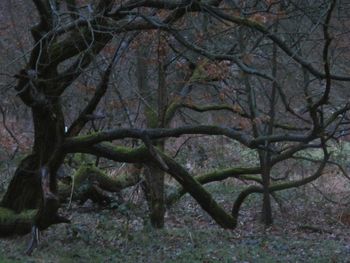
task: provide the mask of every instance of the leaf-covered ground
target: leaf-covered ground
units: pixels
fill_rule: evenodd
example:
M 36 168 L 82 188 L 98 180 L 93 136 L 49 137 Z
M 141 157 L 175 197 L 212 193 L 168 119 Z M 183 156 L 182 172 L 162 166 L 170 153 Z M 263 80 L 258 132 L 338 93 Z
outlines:
M 239 227 L 233 231 L 219 229 L 215 224 L 196 204 L 189 196 L 185 196 L 182 200 L 167 212 L 165 229 L 156 231 L 151 229 L 146 222 L 146 207 L 134 193 L 125 195 L 125 203 L 116 208 L 100 209 L 88 203 L 82 207 L 76 205 L 69 211 L 62 211 L 71 214 L 72 223 L 68 225 L 53 226 L 42 234 L 40 246 L 30 257 L 24 255 L 30 236 L 0 239 L 0 262 L 187 262 L 350 262 L 350 235 L 349 226 L 340 222 L 339 215 L 342 209 L 326 201 L 320 196 L 314 195 L 314 199 L 306 198 L 305 188 L 286 192 L 279 196 L 280 207 L 274 204 L 275 224 L 271 227 L 266 229 L 259 223 L 260 207 L 260 196 L 253 196 L 243 205 L 239 220 Z M 217 200 L 229 210 L 237 193 L 236 186 L 229 184 L 217 184 L 210 187 Z

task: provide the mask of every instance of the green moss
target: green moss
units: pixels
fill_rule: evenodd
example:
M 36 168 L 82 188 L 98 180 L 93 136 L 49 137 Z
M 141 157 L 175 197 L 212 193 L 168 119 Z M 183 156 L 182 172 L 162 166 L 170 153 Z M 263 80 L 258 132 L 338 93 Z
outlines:
M 23 221 L 23 222 L 28 221 L 28 222 L 34 219 L 35 214 L 36 216 L 37 210 L 26 210 L 20 213 L 16 213 L 12 210 L 2 207 L 0 207 L 0 223 L 8 222 Z
M 121 146 L 117 146 L 109 143 L 103 144 L 105 145 L 109 145 L 107 146 L 113 148 L 113 151 L 117 152 L 121 154 L 128 154 L 132 155 L 140 153 L 144 153 L 142 152 L 146 151 L 146 147 L 142 146 L 137 148 L 133 148 Z
M 101 184 L 113 184 L 113 180 L 108 176 L 101 170 L 95 166 L 91 165 L 83 165 L 78 169 L 74 175 L 75 185 L 79 187 L 79 186 L 83 184 L 85 180 L 96 181 L 97 181 Z
M 102 146 L 108 148 L 112 151 L 114 156 L 118 156 L 119 155 L 121 156 L 125 159 L 130 159 L 132 163 L 133 162 L 138 161 L 136 162 L 141 162 L 147 159 L 148 159 L 148 151 L 146 147 L 145 146 L 141 146 L 137 148 L 133 148 L 113 145 L 114 144 L 107 142 L 103 142 L 105 143 L 101 143 Z
M 91 133 L 84 135 L 75 136 L 74 139 L 74 141 L 78 141 L 79 142 L 92 139 L 96 137 L 99 132 L 91 132 Z
M 24 234 L 29 233 L 36 215 L 37 211 L 38 210 L 26 210 L 20 213 L 16 213 L 13 211 L 9 209 L 2 207 L 0 207 L 0 236 L 6 236 L 16 234 Z
M 191 75 L 190 82 L 192 82 L 201 81 L 206 79 L 208 74 L 206 72 L 204 68 L 204 67 L 208 62 L 208 60 L 205 60 L 203 63 L 199 64 L 198 65 L 193 72 L 192 77 Z
M 15 215 L 14 211 L 11 210 L 6 208 L 0 207 L 0 222 L 1 222 L 9 218 L 13 218 Z
M 150 128 L 154 128 L 158 127 L 158 117 L 157 115 L 152 109 L 148 108 L 145 111 L 145 113 L 147 121 L 147 126 Z
M 239 178 L 246 180 L 250 180 L 255 181 L 261 183 L 261 178 L 258 176 L 254 176 L 250 174 L 257 174 L 261 173 L 259 167 L 235 167 L 233 168 L 228 168 L 201 175 L 195 178 L 201 183 L 204 184 L 210 182 L 224 180 L 230 177 L 234 177 Z
M 168 125 L 171 121 L 174 116 L 177 109 L 179 108 L 180 104 L 179 105 L 178 101 L 174 101 L 176 102 L 171 103 L 168 107 L 165 114 L 165 124 Z

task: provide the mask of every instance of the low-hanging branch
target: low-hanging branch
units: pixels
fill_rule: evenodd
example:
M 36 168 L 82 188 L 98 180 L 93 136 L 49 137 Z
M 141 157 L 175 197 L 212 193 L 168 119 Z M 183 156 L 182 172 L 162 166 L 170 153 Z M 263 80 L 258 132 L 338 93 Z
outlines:
M 232 229 L 236 227 L 236 222 L 232 216 L 225 212 L 212 197 L 210 193 L 206 191 L 202 185 L 194 178 L 179 164 L 174 160 L 155 148 L 152 150 L 157 152 L 158 158 L 154 158 L 154 153 L 150 153 L 149 149 L 144 146 L 135 149 L 131 149 L 123 147 L 118 147 L 114 146 L 110 143 L 102 143 L 100 144 L 86 147 L 82 147 L 76 150 L 80 152 L 89 153 L 115 161 L 153 163 L 163 170 L 168 173 L 181 184 L 181 185 L 199 204 L 221 227 Z
M 70 148 L 80 147 L 84 147 L 96 144 L 104 141 L 108 141 L 127 138 L 133 138 L 142 139 L 145 135 L 152 139 L 159 139 L 169 137 L 179 137 L 186 134 L 195 134 L 218 135 L 224 135 L 228 137 L 238 141 L 247 146 L 250 144 L 250 137 L 247 135 L 237 130 L 232 128 L 216 126 L 212 125 L 199 125 L 197 126 L 186 126 L 175 128 L 151 128 L 147 129 L 129 128 L 123 128 L 106 131 L 99 132 L 77 137 L 67 138 L 64 144 L 64 149 L 68 150 L 68 152 Z
M 324 158 L 322 162 L 315 173 L 308 177 L 306 177 L 302 179 L 273 185 L 269 186 L 269 192 L 272 193 L 278 191 L 299 187 L 303 185 L 305 185 L 315 180 L 321 176 L 325 167 L 330 156 L 330 154 L 326 152 L 324 152 Z M 247 188 L 241 192 L 235 201 L 233 206 L 232 209 L 232 216 L 237 220 L 239 215 L 239 211 L 241 206 L 246 198 L 250 195 L 254 193 L 263 193 L 263 188 L 259 186 L 254 185 Z
M 315 136 L 314 134 L 308 135 L 293 134 L 289 133 L 258 137 L 254 139 L 251 136 L 236 129 L 227 127 L 211 125 L 199 125 L 197 126 L 185 126 L 174 128 L 151 128 L 147 129 L 129 128 L 121 128 L 107 131 L 103 131 L 77 137 L 67 138 L 63 145 L 64 150 L 68 152 L 75 148 L 90 146 L 105 141 L 109 141 L 128 138 L 132 138 L 141 139 L 145 136 L 147 136 L 151 139 L 160 139 L 168 137 L 179 137 L 183 135 L 190 134 L 213 135 L 221 135 L 226 136 L 241 143 L 242 144 L 250 148 L 258 148 L 266 142 L 277 142 L 281 141 L 300 142 L 306 142 L 312 140 Z
M 211 194 L 193 177 L 180 165 L 176 161 L 157 150 L 157 152 L 162 158 L 166 164 L 168 168 L 167 170 L 163 168 L 160 164 L 161 168 L 168 173 L 179 182 L 182 186 L 198 203 L 202 208 L 204 210 L 215 220 L 217 224 L 224 228 L 230 229 L 234 229 L 237 225 L 237 221 L 222 208 L 220 206 L 213 198 Z
M 261 173 L 261 169 L 258 167 L 235 167 L 233 168 L 227 168 L 196 176 L 194 177 L 199 183 L 203 185 L 208 183 L 226 180 L 228 178 L 236 178 L 241 180 L 254 181 L 260 184 L 262 183 L 261 178 L 252 174 L 257 174 Z M 170 193 L 166 200 L 168 206 L 180 199 L 183 195 L 187 193 L 185 189 L 181 187 L 181 188 L 175 190 L 175 192 Z
M 195 111 L 200 112 L 215 111 L 219 111 L 223 110 L 230 111 L 244 118 L 251 118 L 251 116 L 245 112 L 240 108 L 240 106 L 225 104 L 212 104 L 201 106 L 191 103 L 182 102 L 180 103 L 174 103 L 170 105 L 168 109 L 166 114 L 166 120 L 170 120 L 171 118 L 167 116 L 168 115 L 172 117 L 177 110 L 181 108 L 186 108 Z M 291 131 L 307 131 L 311 129 L 310 127 L 296 127 L 292 125 L 277 123 L 274 126 L 281 129 Z M 266 122 L 266 120 L 262 120 L 262 122 Z

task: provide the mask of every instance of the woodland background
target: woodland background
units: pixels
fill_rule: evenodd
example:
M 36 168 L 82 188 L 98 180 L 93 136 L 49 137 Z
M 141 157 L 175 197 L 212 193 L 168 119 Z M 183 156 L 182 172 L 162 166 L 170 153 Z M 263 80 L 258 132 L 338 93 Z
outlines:
M 166 0 L 162 1 L 84 0 L 1 0 L 0 6 L 0 213 L 0 262 L 347 262 L 350 251 L 349 101 L 350 63 L 350 1 L 248 0 Z

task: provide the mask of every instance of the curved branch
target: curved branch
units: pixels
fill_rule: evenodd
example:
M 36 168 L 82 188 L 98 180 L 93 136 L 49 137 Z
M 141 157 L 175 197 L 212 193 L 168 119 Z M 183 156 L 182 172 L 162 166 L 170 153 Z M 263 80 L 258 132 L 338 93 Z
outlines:
M 133 138 L 142 139 L 146 135 L 151 139 L 159 139 L 167 137 L 178 137 L 182 135 L 189 134 L 223 135 L 238 141 L 246 146 L 250 146 L 250 137 L 243 133 L 236 130 L 232 128 L 216 126 L 204 125 L 197 126 L 186 126 L 175 128 L 153 128 L 148 129 L 126 128 L 117 129 L 108 131 L 104 131 L 87 135 L 76 137 L 71 138 L 67 138 L 63 146 L 67 151 L 71 151 L 69 149 L 77 147 L 84 147 L 106 141 L 117 140 L 115 139 Z
M 105 143 L 79 149 L 80 152 L 90 153 L 116 161 L 131 162 L 137 163 L 144 162 L 144 163 L 149 162 L 155 163 L 161 169 L 168 173 L 179 182 L 182 186 L 200 205 L 221 227 L 232 229 L 236 227 L 236 221 L 220 207 L 212 197 L 211 194 L 206 191 L 197 180 L 190 175 L 184 168 L 171 158 L 167 156 L 155 148 L 153 150 L 157 152 L 157 153 L 165 164 L 165 166 L 156 158 L 154 158 L 146 147 L 141 147 L 136 149 L 132 149 L 123 147 L 117 147 Z
M 216 171 L 201 175 L 195 176 L 195 179 L 202 185 L 213 182 L 222 181 L 228 178 L 236 178 L 241 180 L 254 181 L 260 184 L 262 183 L 261 178 L 253 175 L 254 174 L 259 174 L 262 170 L 258 167 L 253 167 L 249 168 L 245 167 L 236 167 L 232 168 L 229 168 Z M 188 192 L 184 188 L 180 188 L 173 193 L 168 196 L 167 201 L 167 205 L 170 205 L 181 198 L 181 197 Z
M 93 96 L 84 110 L 80 113 L 79 117 L 75 120 L 69 128 L 67 134 L 68 137 L 75 136 L 73 135 L 78 135 L 82 129 L 89 120 L 86 116 L 92 114 L 100 101 L 105 94 L 108 88 L 109 81 L 111 72 L 112 72 L 113 66 L 117 61 L 118 56 L 118 53 L 120 46 L 117 48 L 111 61 L 104 73 L 100 82 Z
M 325 91 L 319 101 L 318 101 L 313 105 L 311 110 L 315 109 L 321 105 L 326 104 L 328 101 L 331 88 L 331 76 L 329 60 L 329 49 L 331 42 L 331 37 L 329 33 L 329 26 L 333 9 L 335 8 L 335 5 L 336 1 L 332 0 L 329 7 L 325 22 L 324 21 L 323 28 L 323 32 L 325 40 L 325 42 L 323 50 L 323 59 L 325 75 L 326 83 Z
M 330 155 L 326 152 L 324 152 L 324 158 L 322 162 L 316 172 L 312 175 L 308 177 L 298 180 L 284 183 L 271 185 L 269 188 L 269 192 L 272 193 L 276 191 L 286 190 L 287 189 L 299 187 L 315 180 L 321 176 L 324 169 L 326 165 Z M 257 193 L 263 193 L 264 191 L 262 187 L 256 186 L 250 186 L 241 192 L 234 203 L 231 214 L 237 221 L 238 217 L 240 208 L 244 201 L 250 194 Z
M 167 165 L 168 169 L 164 169 L 161 164 L 156 160 L 161 169 L 168 173 L 179 182 L 182 186 L 199 204 L 221 227 L 229 229 L 233 229 L 237 226 L 237 221 L 231 216 L 222 209 L 213 198 L 210 193 L 206 191 L 204 187 L 194 178 L 180 165 L 176 161 L 157 150 L 158 154 L 160 155 Z
M 211 125 L 200 125 L 196 126 L 185 126 L 174 128 L 151 128 L 147 129 L 129 128 L 123 128 L 99 132 L 81 136 L 69 138 L 67 138 L 63 144 L 63 148 L 67 151 L 70 151 L 70 148 L 83 147 L 96 144 L 105 141 L 109 141 L 127 138 L 143 139 L 145 135 L 152 139 L 159 139 L 169 137 L 179 137 L 183 135 L 190 134 L 221 135 L 222 135 L 237 141 L 250 148 L 258 148 L 266 142 L 276 142 L 285 141 L 306 143 L 316 138 L 314 134 L 298 135 L 300 134 L 279 134 L 268 136 L 263 136 L 253 139 L 248 135 L 233 128 Z
M 172 117 L 174 113 L 177 109 L 181 108 L 185 108 L 190 109 L 194 111 L 200 112 L 215 111 L 225 110 L 230 111 L 237 114 L 242 117 L 247 118 L 251 118 L 251 116 L 244 112 L 243 111 L 236 103 L 236 105 L 222 104 L 218 104 L 199 106 L 200 105 L 191 104 L 183 102 L 184 103 L 174 103 L 170 105 L 167 111 L 166 118 L 167 121 L 171 117 L 167 117 L 168 115 Z M 294 127 L 290 125 L 282 124 L 278 123 L 274 123 L 274 127 L 279 128 L 284 130 L 295 131 L 306 131 L 311 129 L 306 127 L 297 128 L 299 127 Z M 266 119 L 261 121 L 266 122 Z M 169 114 L 168 112 L 169 109 Z
M 67 148 L 66 151 L 68 153 L 86 153 L 101 157 L 118 162 L 133 163 L 140 163 L 148 161 L 149 157 L 147 153 L 147 149 L 144 145 L 136 148 L 131 148 L 120 146 L 113 145 L 112 143 L 107 142 L 103 142 L 96 145 L 89 146 L 71 147 Z
M 250 194 L 257 193 L 263 193 L 263 189 L 262 187 L 254 186 L 250 186 L 241 192 L 235 201 L 233 206 L 232 209 L 231 214 L 237 221 L 239 214 L 240 208 L 244 201 Z
M 242 112 L 242 110 L 234 105 L 224 104 L 217 104 L 200 106 L 198 105 L 187 103 L 180 103 L 176 105 L 176 108 L 186 108 L 190 109 L 194 111 L 201 112 L 214 111 L 225 110 L 230 111 L 234 113 L 236 113 L 243 117 L 249 117 L 248 115 Z

